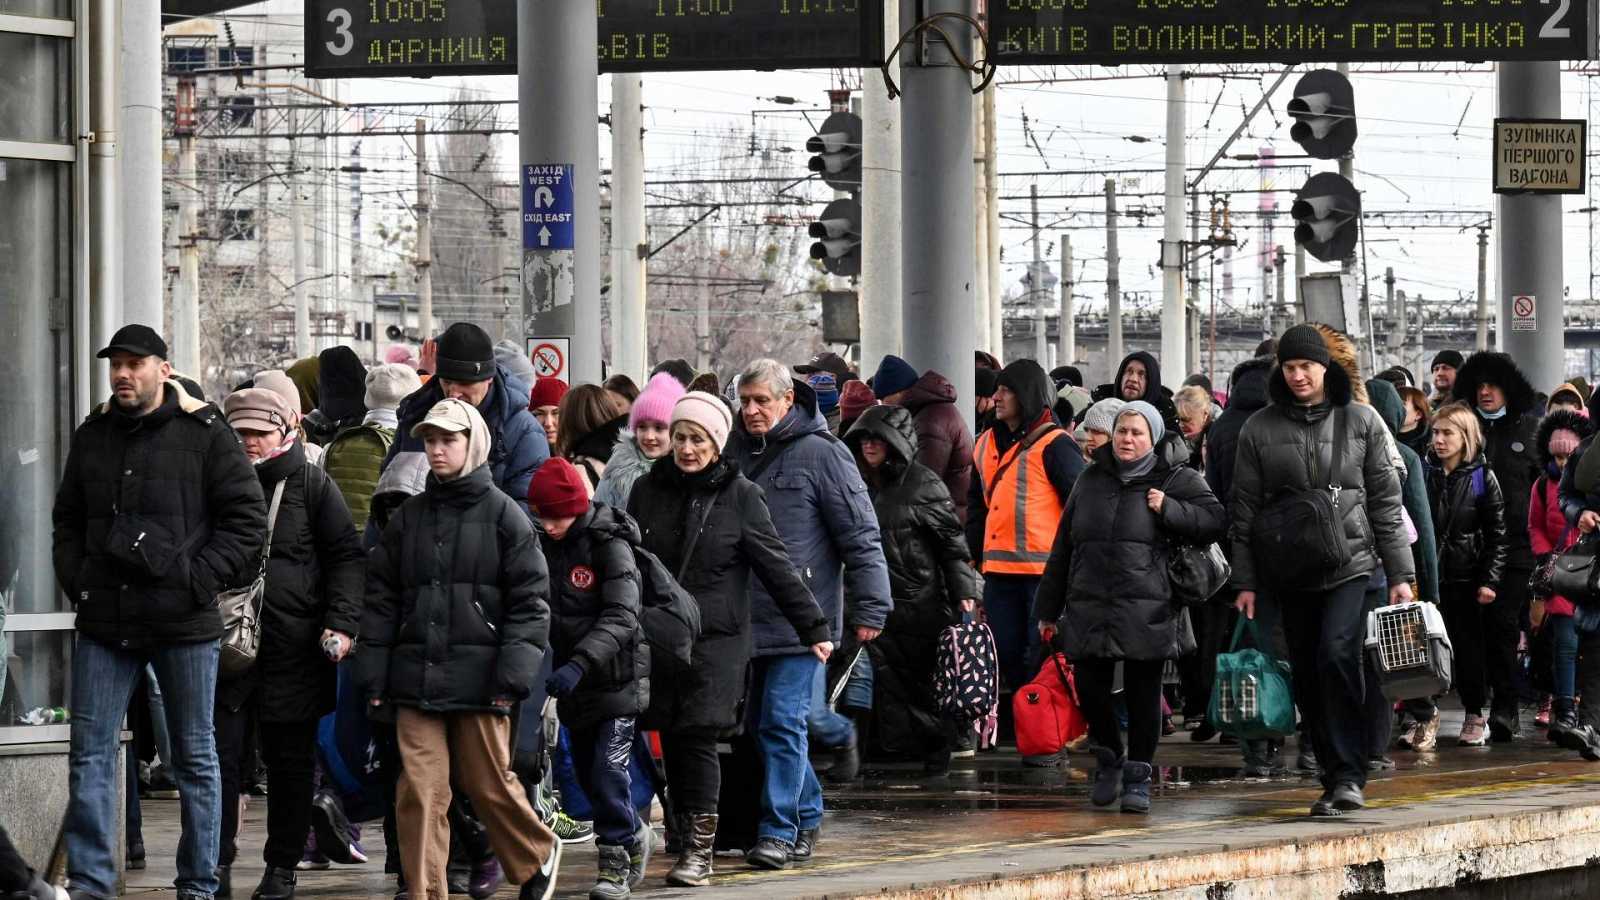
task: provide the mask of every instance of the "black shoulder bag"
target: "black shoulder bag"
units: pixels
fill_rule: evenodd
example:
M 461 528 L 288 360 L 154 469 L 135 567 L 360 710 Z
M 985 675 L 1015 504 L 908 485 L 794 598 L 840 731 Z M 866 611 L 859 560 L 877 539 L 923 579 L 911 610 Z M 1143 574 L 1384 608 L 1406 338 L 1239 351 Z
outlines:
M 1197 606 L 1205 603 L 1221 590 L 1232 574 L 1231 567 L 1221 546 L 1216 541 L 1201 546 L 1173 534 L 1169 540 L 1167 566 L 1172 598 L 1175 603 L 1185 606 Z M 1170 496 L 1170 485 L 1182 468 L 1174 468 L 1165 480 L 1161 489 L 1170 503 L 1175 499 Z
M 1277 496 L 1260 511 L 1255 519 L 1251 542 L 1255 563 L 1266 585 L 1278 588 L 1299 588 L 1315 582 L 1350 563 L 1351 553 L 1344 532 L 1339 500 L 1341 492 L 1340 471 L 1346 438 L 1347 412 L 1342 406 L 1333 409 L 1333 443 L 1330 468 L 1323 487 L 1316 476 L 1315 449 L 1310 470 L 1311 485 L 1308 489 Z

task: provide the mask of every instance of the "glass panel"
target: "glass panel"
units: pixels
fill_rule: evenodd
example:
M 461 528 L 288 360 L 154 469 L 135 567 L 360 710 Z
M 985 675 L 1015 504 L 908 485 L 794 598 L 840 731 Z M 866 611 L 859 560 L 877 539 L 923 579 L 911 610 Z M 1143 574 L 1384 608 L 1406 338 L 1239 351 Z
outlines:
M 255 55 L 253 47 L 240 47 L 218 46 L 218 63 L 220 67 L 230 67 L 234 66 L 245 67 L 254 65 Z
M 59 18 L 70 18 L 72 14 L 70 0 L 0 0 L 0 13 Z
M 66 143 L 69 138 L 71 82 L 71 42 L 65 39 L 0 32 L 0 139 Z M 7 0 L 0 0 L 1 8 Z
M 69 213 L 71 167 L 65 164 L 0 158 L 0 207 L 10 221 L 30 223 L 28 228 L 0 228 L 0 343 L 15 352 L 0 355 L 0 382 L 12 383 L 14 391 L 0 392 L 0 564 L 0 601 L 12 613 L 69 611 L 66 599 L 56 586 L 51 555 L 52 526 L 51 515 L 59 464 L 65 455 L 62 437 L 72 381 L 67 352 L 71 281 Z
M 207 47 L 190 45 L 174 45 L 167 48 L 168 69 L 174 72 L 183 72 L 209 68 L 208 63 Z
M 0 652 L 5 664 L 0 679 L 0 727 L 47 724 L 58 724 L 70 700 L 70 663 L 73 633 L 69 631 L 5 633 L 0 641 Z

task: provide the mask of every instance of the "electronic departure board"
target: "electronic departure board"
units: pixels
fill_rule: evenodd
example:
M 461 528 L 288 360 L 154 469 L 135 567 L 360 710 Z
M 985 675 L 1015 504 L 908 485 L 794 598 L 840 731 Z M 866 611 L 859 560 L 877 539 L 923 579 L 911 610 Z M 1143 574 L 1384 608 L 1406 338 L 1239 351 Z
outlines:
M 1459 61 L 1592 59 L 1596 26 L 1594 0 L 988 0 L 994 60 L 1001 64 L 1070 64 L 1205 63 L 1442 60 Z
M 882 0 L 595 0 L 598 18 L 597 50 L 601 72 L 859 67 L 882 62 Z M 306 71 L 311 78 L 512 74 L 516 69 L 516 0 L 306 0 Z

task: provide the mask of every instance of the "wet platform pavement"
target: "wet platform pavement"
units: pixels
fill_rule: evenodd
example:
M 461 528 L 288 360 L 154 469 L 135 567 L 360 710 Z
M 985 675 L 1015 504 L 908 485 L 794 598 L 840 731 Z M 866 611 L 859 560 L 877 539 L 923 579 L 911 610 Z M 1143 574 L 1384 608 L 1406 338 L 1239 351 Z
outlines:
M 1460 714 L 1447 711 L 1438 752 L 1391 752 L 1397 768 L 1373 774 L 1367 790 L 1368 809 L 1336 819 L 1309 819 L 1305 813 L 1321 789 L 1309 777 L 1241 778 L 1237 747 L 1192 743 L 1182 731 L 1164 741 L 1157 755 L 1161 773 L 1149 817 L 1098 811 L 1088 806 L 1085 756 L 1073 756 L 1066 768 L 1025 768 L 1013 753 L 986 754 L 957 764 L 948 777 L 925 778 L 917 766 L 867 767 L 856 786 L 827 791 L 827 817 L 815 861 L 783 872 L 755 872 L 736 857 L 719 855 L 712 887 L 696 890 L 666 888 L 662 879 L 671 861 L 658 852 L 638 896 L 778 898 L 861 895 L 923 897 L 1051 897 L 1188 896 L 1203 898 L 1377 896 L 1600 862 L 1600 767 L 1547 743 L 1526 716 L 1520 741 L 1486 748 L 1454 747 Z M 151 868 L 127 874 L 129 896 L 171 897 L 172 860 L 178 836 L 176 801 L 145 801 L 145 836 Z M 364 842 L 373 859 L 367 865 L 300 874 L 299 897 L 389 897 L 395 878 L 383 874 L 383 840 L 374 824 Z M 257 799 L 246 812 L 234 882 L 236 896 L 246 899 L 259 878 L 266 805 Z M 595 875 L 593 844 L 567 847 L 558 897 L 585 897 Z M 497 896 L 515 897 L 515 889 L 505 886 Z

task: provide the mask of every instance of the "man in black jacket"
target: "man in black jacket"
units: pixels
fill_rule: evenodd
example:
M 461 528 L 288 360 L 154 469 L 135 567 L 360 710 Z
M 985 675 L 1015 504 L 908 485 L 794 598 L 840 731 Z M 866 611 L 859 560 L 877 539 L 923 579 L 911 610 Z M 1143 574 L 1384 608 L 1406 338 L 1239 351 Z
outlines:
M 220 806 L 219 769 L 213 730 L 213 706 L 222 626 L 215 595 L 248 577 L 265 537 L 266 511 L 260 484 L 234 433 L 214 406 L 192 399 L 171 380 L 165 342 L 148 326 L 128 325 L 97 356 L 109 360 L 113 398 L 90 415 L 73 436 L 54 510 L 54 567 L 58 582 L 77 607 L 78 639 L 73 653 L 70 794 L 65 830 L 74 900 L 115 896 L 114 828 L 118 815 L 115 770 L 117 735 L 138 675 L 151 663 L 165 693 L 165 708 L 174 746 L 173 773 L 178 785 L 185 827 L 178 846 L 176 887 L 179 900 L 208 900 L 217 889 Z
M 1114 398 L 1129 402 L 1140 400 L 1150 403 L 1162 414 L 1164 426 L 1168 432 L 1176 433 L 1180 431 L 1177 410 L 1172 398 L 1172 391 L 1162 384 L 1160 365 L 1155 356 L 1145 351 L 1134 351 L 1126 356 L 1120 363 L 1112 382 L 1101 385 L 1092 393 L 1092 400 Z
M 1505 516 L 1509 546 L 1506 569 L 1490 613 L 1492 633 L 1485 636 L 1503 657 L 1515 654 L 1520 626 L 1531 598 L 1528 585 L 1534 562 L 1528 531 L 1528 515 L 1532 486 L 1541 473 L 1537 437 L 1541 406 L 1535 395 L 1535 390 L 1508 354 L 1480 351 L 1469 357 L 1456 373 L 1452 396 L 1476 410 L 1483 433 L 1483 448 L 1505 498 Z M 1513 691 L 1499 691 L 1492 700 L 1489 724 L 1491 739 L 1496 742 L 1512 741 L 1518 732 L 1518 699 Z

